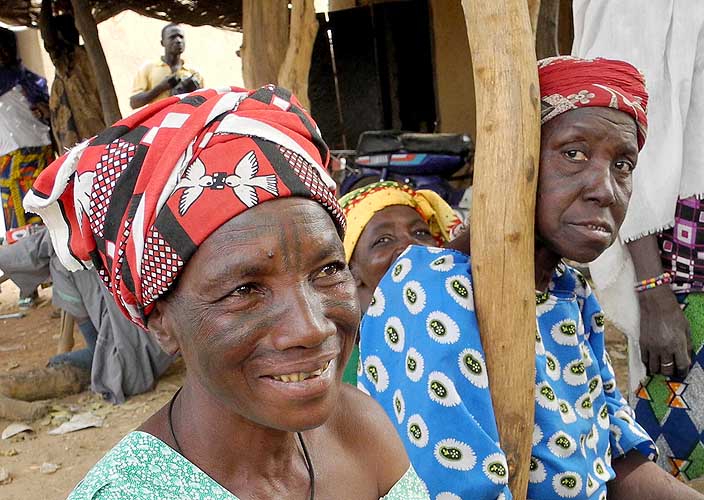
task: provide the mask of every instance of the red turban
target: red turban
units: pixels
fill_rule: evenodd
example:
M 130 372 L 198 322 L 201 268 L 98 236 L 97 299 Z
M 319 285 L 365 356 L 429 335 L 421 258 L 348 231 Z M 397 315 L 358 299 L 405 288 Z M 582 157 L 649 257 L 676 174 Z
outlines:
M 271 85 L 252 91 L 233 87 L 222 90 L 207 89 L 159 101 L 120 121 L 94 138 L 79 145 L 53 163 L 38 177 L 24 203 L 26 209 L 41 215 L 48 227 L 58 256 L 69 270 L 95 267 L 123 313 L 139 326 L 144 326 L 155 301 L 171 287 L 187 261 L 209 235 L 234 216 L 267 200 L 295 196 L 309 198 L 318 202 L 326 209 L 342 235 L 345 224 L 344 216 L 334 196 L 335 184 L 325 171 L 330 156 L 315 123 L 290 92 Z
M 647 110 L 648 96 L 643 75 L 633 66 L 626 62 L 601 58 L 591 59 L 583 59 L 567 56 L 561 56 L 541 60 L 538 64 L 541 98 L 541 125 L 562 113 L 581 107 L 607 107 L 616 109 L 632 116 L 637 126 L 639 150 L 643 147 L 647 133 Z

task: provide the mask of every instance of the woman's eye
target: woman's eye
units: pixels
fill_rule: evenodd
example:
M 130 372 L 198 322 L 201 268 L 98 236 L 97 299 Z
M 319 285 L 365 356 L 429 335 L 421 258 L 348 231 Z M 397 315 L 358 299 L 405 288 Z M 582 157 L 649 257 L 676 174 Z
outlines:
M 316 277 L 317 278 L 329 277 L 334 275 L 344 269 L 345 264 L 341 262 L 335 262 L 325 266 L 321 269 Z
M 391 238 L 387 236 L 383 236 L 374 241 L 374 242 L 372 245 L 372 247 L 374 247 L 378 245 L 385 244 L 391 241 Z
M 627 160 L 623 160 L 621 161 L 617 161 L 615 164 L 615 168 L 620 171 L 627 173 L 631 172 L 635 169 L 635 165 L 631 162 Z
M 236 287 L 230 295 L 236 297 L 245 297 L 250 295 L 254 293 L 255 289 L 254 285 L 250 284 L 247 284 Z
M 413 232 L 415 233 L 416 237 L 423 238 L 430 238 L 433 236 L 432 235 L 428 229 L 419 229 Z
M 579 150 L 569 150 L 564 153 L 564 154 L 568 159 L 576 161 L 583 161 L 587 160 L 587 157 L 585 153 Z

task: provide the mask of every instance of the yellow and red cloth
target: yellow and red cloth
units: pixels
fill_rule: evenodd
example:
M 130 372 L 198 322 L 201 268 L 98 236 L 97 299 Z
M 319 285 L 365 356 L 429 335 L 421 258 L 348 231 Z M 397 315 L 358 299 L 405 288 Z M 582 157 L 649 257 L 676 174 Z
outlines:
M 462 222 L 457 216 L 451 207 L 436 193 L 430 190 L 416 190 L 407 185 L 403 185 L 393 181 L 380 181 L 352 191 L 341 198 L 340 203 L 348 224 L 344 240 L 345 251 L 347 260 L 351 258 L 357 243 L 365 227 L 376 213 L 390 206 L 407 206 L 415 209 L 428 224 L 431 232 L 441 246 L 452 238 L 462 226 Z
M 270 84 L 257 90 L 236 88 L 200 90 L 184 96 L 174 96 L 154 103 L 110 127 L 94 138 L 79 145 L 50 165 L 36 181 L 24 204 L 27 209 L 40 214 L 48 227 L 58 256 L 69 271 L 95 267 L 123 313 L 138 325 L 144 326 L 155 301 L 172 286 L 185 264 L 203 241 L 220 226 L 242 212 L 266 201 L 286 197 L 305 197 L 318 202 L 327 210 L 342 235 L 345 227 L 344 216 L 335 197 L 335 184 L 326 171 L 329 153 L 314 121 L 291 93 Z
M 541 125 L 565 112 L 582 107 L 608 107 L 630 114 L 637 124 L 639 150 L 643 147 L 647 134 L 647 110 L 648 96 L 643 75 L 633 66 L 627 62 L 602 58 L 585 59 L 569 56 L 560 56 L 541 60 L 538 65 L 541 99 Z

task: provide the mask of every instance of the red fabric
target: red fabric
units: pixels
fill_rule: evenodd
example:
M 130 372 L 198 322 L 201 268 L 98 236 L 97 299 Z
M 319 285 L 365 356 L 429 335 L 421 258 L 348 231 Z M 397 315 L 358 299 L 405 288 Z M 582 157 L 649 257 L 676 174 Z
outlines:
M 334 183 L 325 171 L 329 158 L 328 150 L 313 120 L 289 92 L 274 86 L 267 86 L 254 91 L 236 88 L 221 90 L 207 89 L 158 101 L 107 129 L 88 143 L 77 147 L 49 166 L 36 182 L 24 205 L 42 216 L 51 232 L 58 255 L 70 270 L 92 263 L 126 316 L 143 327 L 155 301 L 171 287 L 185 264 L 198 247 L 213 231 L 238 214 L 262 202 L 282 197 L 297 196 L 313 199 L 327 210 L 342 234 L 346 222 L 334 194 Z
M 643 147 L 647 134 L 647 110 L 648 96 L 643 75 L 633 66 L 626 62 L 601 58 L 591 59 L 583 59 L 567 56 L 539 60 L 538 67 L 542 105 L 541 120 L 543 124 L 558 115 L 573 109 L 585 107 L 608 107 L 622 111 L 632 116 L 637 124 L 639 150 Z

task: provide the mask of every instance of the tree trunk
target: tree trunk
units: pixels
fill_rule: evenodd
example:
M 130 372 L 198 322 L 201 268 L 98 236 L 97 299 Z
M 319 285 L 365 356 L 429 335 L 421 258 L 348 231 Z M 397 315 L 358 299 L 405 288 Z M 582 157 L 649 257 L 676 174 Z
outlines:
M 536 33 L 536 54 L 538 59 L 555 56 L 559 54 L 558 37 L 558 33 L 560 6 L 560 0 L 541 0 L 538 22 Z
M 75 24 L 84 41 L 90 61 L 95 72 L 103 115 L 106 124 L 110 125 L 121 119 L 121 115 L 111 75 L 99 37 L 96 23 L 87 0 L 71 0 L 74 14 Z
M 313 0 L 292 0 L 292 5 L 288 46 L 284 61 L 278 73 L 278 84 L 293 91 L 301 103 L 307 109 L 311 109 L 308 94 L 308 81 L 314 42 L 315 42 L 318 26 Z
M 531 450 L 534 411 L 535 371 L 534 220 L 540 139 L 539 90 L 532 28 L 527 0 L 462 0 L 472 56 L 477 102 L 477 145 L 475 164 L 471 241 L 472 269 L 475 286 L 474 296 L 501 445 L 508 458 L 510 486 L 515 499 L 526 498 Z
M 289 39 L 289 11 L 287 7 L 287 2 L 280 0 L 243 0 L 243 42 L 240 52 L 242 58 L 244 83 L 247 88 L 257 88 L 265 84 L 277 82 L 279 71 L 286 55 Z

